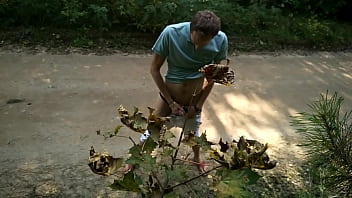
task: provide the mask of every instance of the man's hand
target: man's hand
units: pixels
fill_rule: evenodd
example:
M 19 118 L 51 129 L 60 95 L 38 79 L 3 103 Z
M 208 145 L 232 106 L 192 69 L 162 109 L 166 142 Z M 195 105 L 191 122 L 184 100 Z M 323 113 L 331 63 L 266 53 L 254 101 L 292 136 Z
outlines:
M 171 108 L 171 113 L 178 116 L 181 116 L 185 114 L 185 112 L 182 106 L 177 103 L 175 101 L 173 102 L 170 104 L 169 103 L 170 110 Z
M 187 118 L 193 118 L 198 114 L 200 114 L 201 110 L 202 109 L 198 108 L 194 105 L 195 106 L 188 106 L 187 109 Z
M 201 71 L 204 75 L 205 78 L 209 81 L 213 80 L 214 78 L 217 74 L 216 64 L 207 64 L 209 65 L 205 65 L 201 70 Z

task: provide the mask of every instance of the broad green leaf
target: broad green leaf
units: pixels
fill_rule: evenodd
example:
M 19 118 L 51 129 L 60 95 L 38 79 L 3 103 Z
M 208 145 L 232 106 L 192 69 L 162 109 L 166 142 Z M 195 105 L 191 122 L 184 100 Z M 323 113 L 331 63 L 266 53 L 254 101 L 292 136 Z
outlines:
M 150 134 L 150 137 L 154 139 L 153 140 L 157 142 L 158 140 L 159 142 L 160 136 L 160 126 L 157 125 L 153 123 L 149 123 L 148 127 L 147 127 Z
M 240 176 L 242 180 L 243 180 L 245 184 L 249 185 L 256 184 L 258 180 L 261 176 L 256 172 L 250 169 L 246 168 L 247 169 L 236 170 L 239 171 L 240 171 Z
M 180 181 L 185 180 L 189 177 L 187 173 L 189 167 L 185 165 L 181 165 L 183 166 L 175 166 L 173 170 L 169 169 L 166 169 L 166 173 L 168 178 L 172 181 Z
M 125 161 L 127 164 L 131 164 L 135 166 L 136 166 L 136 168 L 140 166 L 141 163 L 142 165 L 142 160 L 144 159 L 140 156 L 132 156 Z
M 138 132 L 144 132 L 147 128 L 147 120 L 144 116 L 143 118 L 143 114 L 138 112 L 139 113 L 133 114 L 135 115 L 131 118 L 134 120 L 134 124 L 133 125 L 134 129 L 138 130 Z
M 139 108 L 135 106 L 134 107 L 134 111 L 133 115 L 135 115 L 139 113 Z
M 238 181 L 234 180 L 231 180 L 227 181 L 222 181 L 217 185 L 215 187 L 217 193 L 217 197 L 220 198 L 227 198 L 231 197 L 236 198 L 242 198 L 241 193 L 242 195 L 242 188 Z
M 209 142 L 206 137 L 206 133 L 204 133 L 206 132 L 202 133 L 200 137 L 197 137 L 196 135 L 195 140 L 198 145 L 199 146 L 204 150 L 206 151 L 212 149 L 210 148 L 213 143 Z
M 175 137 L 175 136 L 170 130 L 166 130 L 164 137 L 167 141 L 168 140 Z
M 145 156 L 144 154 L 140 164 L 140 167 L 144 169 L 144 171 L 147 171 L 148 172 L 153 170 L 156 165 L 156 158 L 152 157 L 150 154 L 146 154 Z
M 251 184 L 255 184 L 257 180 L 258 180 L 260 176 L 256 173 L 250 169 L 234 170 L 223 169 L 225 168 L 221 169 L 217 172 L 221 177 L 220 182 L 213 187 L 215 188 L 217 193 L 217 197 L 223 198 L 228 197 L 233 197 L 237 198 L 250 197 L 250 193 L 245 189 L 246 186 Z
M 171 156 L 173 152 L 173 149 L 169 147 L 164 147 L 162 154 L 162 155 L 167 156 Z
M 175 192 L 171 192 L 166 194 L 162 197 L 167 198 L 178 198 L 181 196 L 177 193 Z
M 147 141 L 145 141 L 143 145 L 134 145 L 134 146 L 130 148 L 129 153 L 131 155 L 126 161 L 126 163 L 136 165 L 139 167 L 143 168 L 148 171 L 151 171 L 156 163 L 156 158 L 154 158 L 151 156 L 151 152 L 153 151 L 157 144 L 150 138 L 148 138 Z M 144 151 L 145 152 L 141 152 L 141 147 L 143 147 Z
M 143 144 L 142 146 L 143 150 L 143 154 L 144 152 L 148 154 L 149 154 L 155 149 L 158 144 L 151 138 L 147 138 L 147 139 Z
M 126 163 L 130 164 L 137 165 L 141 164 L 143 159 L 140 151 L 140 145 L 135 145 L 129 149 L 129 154 L 131 155 L 126 161 Z
M 221 176 L 223 181 L 232 180 L 240 180 L 241 182 L 242 183 L 248 185 L 255 184 L 257 181 L 261 176 L 256 173 L 256 172 L 252 170 L 247 168 L 238 170 L 231 170 L 223 168 L 217 171 L 217 175 Z
M 132 146 L 129 150 L 129 154 L 131 154 L 133 156 L 140 155 L 141 150 L 140 145 L 136 145 Z
M 114 183 L 109 186 L 114 190 L 130 191 L 135 192 L 139 192 L 141 191 L 138 184 L 135 180 L 135 176 L 132 170 L 126 174 L 124 176 L 122 180 L 114 180 Z

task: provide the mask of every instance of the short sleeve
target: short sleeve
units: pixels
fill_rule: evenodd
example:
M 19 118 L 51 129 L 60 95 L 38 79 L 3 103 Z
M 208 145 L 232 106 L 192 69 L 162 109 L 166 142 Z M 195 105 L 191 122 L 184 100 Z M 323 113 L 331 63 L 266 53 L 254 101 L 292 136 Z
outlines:
M 154 44 L 152 48 L 152 51 L 162 56 L 167 57 L 169 54 L 169 46 L 170 34 L 170 30 L 171 28 L 167 26 L 161 33 L 158 38 Z
M 220 50 L 216 56 L 215 55 L 214 62 L 219 62 L 226 59 L 228 55 L 228 40 L 226 35 L 224 34 L 223 33 L 222 41 L 221 45 Z

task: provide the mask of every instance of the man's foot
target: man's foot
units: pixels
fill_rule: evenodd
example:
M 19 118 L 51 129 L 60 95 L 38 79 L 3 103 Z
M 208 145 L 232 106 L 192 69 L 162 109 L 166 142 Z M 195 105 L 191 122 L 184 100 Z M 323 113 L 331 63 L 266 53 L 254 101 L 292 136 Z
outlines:
M 206 172 L 205 167 L 206 166 L 205 162 L 196 162 L 196 165 L 200 175 L 201 174 L 202 174 Z
M 206 172 L 205 167 L 206 166 L 205 162 L 200 160 L 199 149 L 200 149 L 199 146 L 194 146 L 192 147 L 194 154 L 194 161 L 200 174 L 202 174 Z

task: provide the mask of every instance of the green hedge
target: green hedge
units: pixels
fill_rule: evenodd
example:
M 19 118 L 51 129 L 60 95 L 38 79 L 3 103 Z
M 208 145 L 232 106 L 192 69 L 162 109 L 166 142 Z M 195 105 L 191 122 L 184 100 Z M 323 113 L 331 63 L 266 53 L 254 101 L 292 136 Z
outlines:
M 134 31 L 158 33 L 168 24 L 184 21 L 189 21 L 191 16 L 198 10 L 210 9 L 222 18 L 223 30 L 229 35 L 248 37 L 272 38 L 305 40 L 319 42 L 335 40 L 343 42 L 349 39 L 342 30 L 350 30 L 350 24 L 345 25 L 337 24 L 335 20 L 348 20 L 348 13 L 352 3 L 347 0 L 337 0 L 333 3 L 329 0 L 53 0 L 49 1 L 43 0 L 0 0 L 0 22 L 4 28 L 9 27 L 42 27 L 65 28 L 81 30 L 114 31 Z

